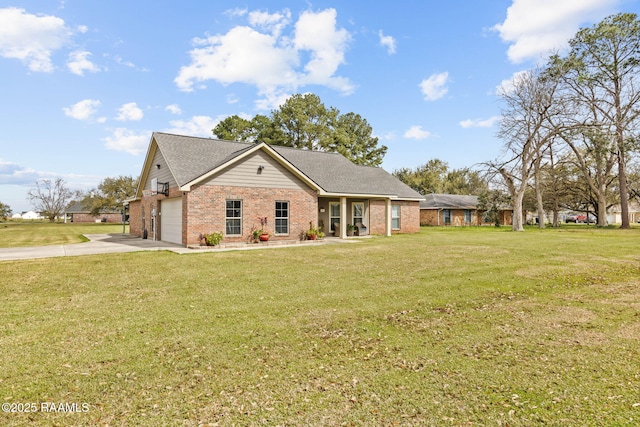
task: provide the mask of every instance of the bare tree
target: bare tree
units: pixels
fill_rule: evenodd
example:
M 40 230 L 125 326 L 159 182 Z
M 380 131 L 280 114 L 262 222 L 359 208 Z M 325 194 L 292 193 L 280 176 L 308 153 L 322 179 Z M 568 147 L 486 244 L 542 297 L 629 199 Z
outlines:
M 49 219 L 50 222 L 55 222 L 55 220 L 63 214 L 68 203 L 72 198 L 74 194 L 66 185 L 65 181 L 61 178 L 56 178 L 55 180 L 43 179 L 35 182 L 35 187 L 28 192 L 28 198 L 36 210 Z
M 545 149 L 553 142 L 557 132 L 557 127 L 553 120 L 559 113 L 560 107 L 555 101 L 555 93 L 557 86 L 557 80 L 539 70 L 532 70 L 519 74 L 514 78 L 512 87 L 501 89 L 499 94 L 504 104 L 498 136 L 505 141 L 505 153 L 509 156 L 506 161 L 494 163 L 494 167 L 500 174 L 504 180 L 511 196 L 514 210 L 512 229 L 516 231 L 523 231 L 523 198 L 534 172 L 539 165 Z

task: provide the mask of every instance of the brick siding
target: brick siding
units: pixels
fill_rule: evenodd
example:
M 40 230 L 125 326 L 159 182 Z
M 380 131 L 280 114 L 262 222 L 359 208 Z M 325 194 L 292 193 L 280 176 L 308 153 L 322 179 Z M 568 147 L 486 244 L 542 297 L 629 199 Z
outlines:
M 460 209 L 452 209 L 451 223 L 447 224 L 444 223 L 443 215 L 441 209 L 420 209 L 420 225 L 425 226 L 467 226 L 490 225 L 494 225 L 491 223 L 483 222 L 483 210 L 474 210 L 472 221 L 471 223 L 465 223 L 464 218 L 464 210 Z M 503 225 L 512 225 L 512 211 L 508 210 L 500 211 L 500 223 Z
M 92 215 L 88 213 L 73 213 L 72 222 L 76 223 L 89 222 L 101 222 L 103 218 L 107 218 L 105 222 L 112 223 L 122 223 L 122 215 L 119 213 L 108 213 L 96 215 Z
M 393 201 L 391 205 L 400 205 L 400 230 L 392 230 L 392 233 L 415 233 L 420 231 L 420 217 L 419 202 L 415 201 Z M 386 232 L 386 200 L 370 200 L 370 234 L 380 234 L 384 235 Z
M 262 188 L 227 186 L 200 184 L 192 187 L 191 191 L 183 194 L 175 187 L 169 189 L 169 198 L 182 196 L 182 245 L 196 245 L 200 243 L 199 237 L 201 233 L 223 232 L 223 243 L 248 242 L 252 240 L 252 229 L 260 227 L 259 217 L 267 217 L 267 230 L 271 235 L 270 240 L 297 240 L 309 227 L 310 220 L 316 227 L 318 219 L 318 197 L 313 189 Z M 146 194 L 142 199 L 129 203 L 130 233 L 139 237 L 147 230 L 148 238 L 152 238 L 151 213 L 153 209 L 158 209 L 159 201 L 168 198 L 163 195 L 152 195 Z M 400 230 L 392 230 L 393 233 L 414 233 L 419 231 L 420 223 L 419 203 L 411 201 L 394 201 L 392 204 L 401 206 Z M 225 236 L 226 200 L 242 200 L 242 234 L 238 236 Z M 370 234 L 385 234 L 386 218 L 386 204 L 384 200 L 371 200 L 369 204 Z M 289 201 L 289 233 L 285 235 L 275 235 L 275 201 Z M 161 241 L 160 228 L 161 216 L 157 216 L 156 238 Z
M 295 240 L 300 238 L 301 234 L 309 228 L 309 222 L 316 224 L 318 216 L 318 204 L 316 192 L 310 189 L 261 188 L 209 185 L 194 186 L 185 197 L 187 215 L 183 210 L 183 229 L 187 235 L 183 237 L 187 245 L 198 244 L 200 233 L 222 232 L 224 236 L 224 242 L 247 242 L 252 240 L 252 232 L 254 228 L 260 228 L 259 217 L 267 217 L 267 223 L 265 228 L 271 235 L 270 240 Z M 242 200 L 242 213 L 241 224 L 242 236 L 225 236 L 225 230 L 226 200 Z M 289 201 L 289 233 L 285 235 L 275 235 L 275 205 L 276 201 Z
M 129 233 L 142 238 L 143 229 L 142 231 L 142 212 L 141 214 L 142 201 L 138 200 L 129 203 Z

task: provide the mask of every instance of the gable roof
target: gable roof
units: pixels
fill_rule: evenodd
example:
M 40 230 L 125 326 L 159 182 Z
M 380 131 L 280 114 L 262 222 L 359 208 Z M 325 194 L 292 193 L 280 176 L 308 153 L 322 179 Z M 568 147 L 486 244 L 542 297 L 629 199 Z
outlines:
M 437 194 L 429 194 L 424 196 L 424 200 L 420 202 L 420 209 L 476 209 L 478 204 L 478 196 L 468 195 Z
M 158 132 L 153 132 L 140 182 L 142 186 L 150 167 L 156 149 L 160 151 L 179 187 L 185 191 L 189 190 L 191 185 L 197 183 L 250 154 L 258 150 L 263 150 L 308 185 L 317 190 L 320 195 L 357 195 L 386 197 L 409 200 L 420 200 L 424 197 L 381 168 L 353 164 L 341 154 L 296 149 L 288 147 L 270 146 L 264 143 L 256 144 L 176 135 Z

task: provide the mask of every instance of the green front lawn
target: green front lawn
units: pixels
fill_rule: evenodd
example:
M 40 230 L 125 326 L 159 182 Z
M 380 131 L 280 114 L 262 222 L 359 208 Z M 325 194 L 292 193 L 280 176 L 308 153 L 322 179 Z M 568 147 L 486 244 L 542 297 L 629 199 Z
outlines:
M 0 222 L 0 248 L 5 247 L 16 247 L 39 246 L 79 243 L 87 240 L 82 234 L 93 234 L 122 233 L 123 228 L 121 224 L 91 223 L 54 223 L 39 221 L 10 221 L 4 222 Z M 128 224 L 125 231 L 128 233 Z
M 463 229 L 425 228 L 420 234 L 373 238 L 356 243 L 186 255 L 152 252 L 0 262 L 0 401 L 8 403 L 88 403 L 88 413 L 0 413 L 1 425 L 272 426 L 385 426 L 390 425 L 493 426 L 636 426 L 640 421 L 640 230 L 598 230 L 594 228 L 532 229 L 522 233 L 488 227 Z

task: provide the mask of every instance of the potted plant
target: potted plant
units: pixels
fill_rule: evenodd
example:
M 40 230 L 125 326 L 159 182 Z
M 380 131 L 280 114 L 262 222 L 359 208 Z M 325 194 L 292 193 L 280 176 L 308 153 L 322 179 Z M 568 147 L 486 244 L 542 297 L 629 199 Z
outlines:
M 305 235 L 306 239 L 311 240 L 316 240 L 322 234 L 322 237 L 324 237 L 324 232 L 323 234 L 319 229 L 319 228 L 314 227 L 312 222 L 310 220 L 309 224 L 309 228 L 305 233 Z
M 217 245 L 221 242 L 223 238 L 223 234 L 220 232 L 212 232 L 214 233 L 207 234 L 203 234 L 201 233 L 199 237 L 200 239 L 200 245 L 215 246 Z
M 352 224 L 347 224 L 347 236 L 353 236 L 354 234 L 355 226 Z
M 267 217 L 258 217 L 259 221 L 260 221 L 261 227 L 258 229 L 254 229 L 252 233 L 255 242 L 262 241 L 268 241 L 270 237 L 270 234 L 266 231 L 265 227 L 267 226 Z

